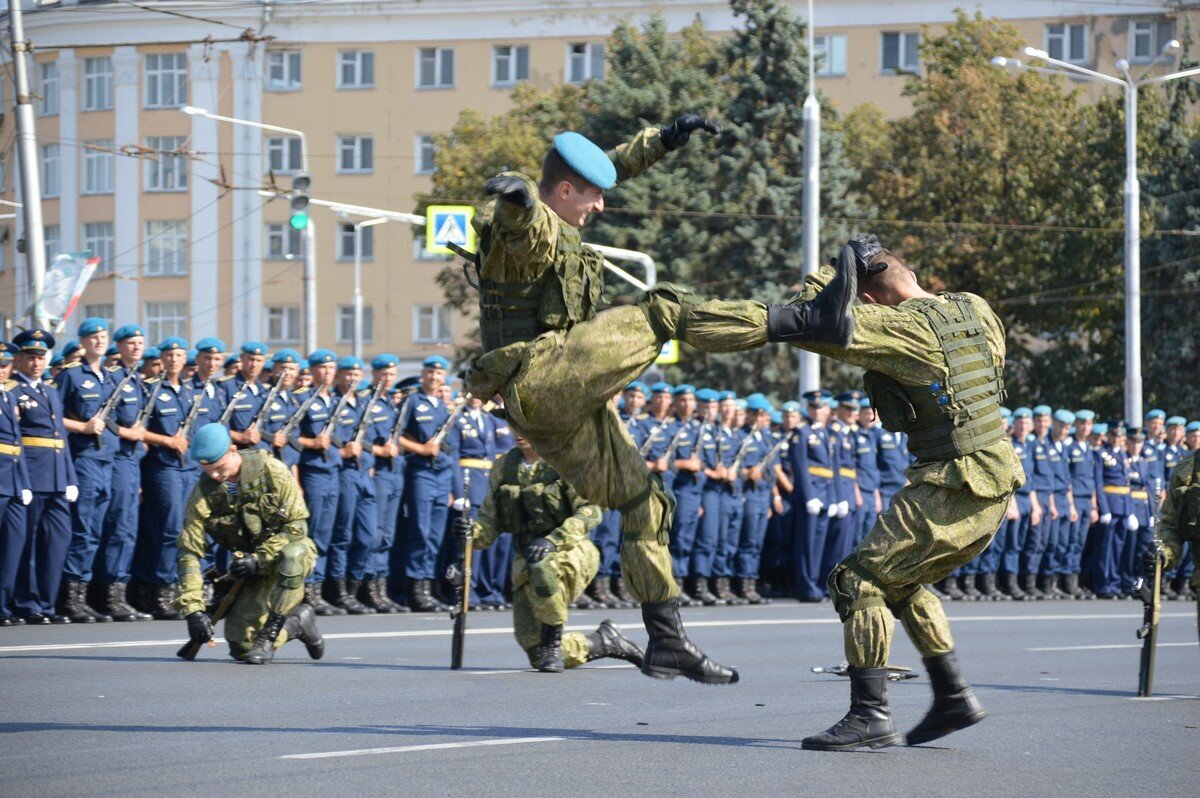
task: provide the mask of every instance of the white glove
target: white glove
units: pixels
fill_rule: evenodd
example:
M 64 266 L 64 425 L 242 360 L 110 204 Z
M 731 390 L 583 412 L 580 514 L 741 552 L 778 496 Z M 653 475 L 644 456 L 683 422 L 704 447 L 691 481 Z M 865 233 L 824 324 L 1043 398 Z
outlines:
M 1104 524 L 1111 523 L 1112 519 L 1112 513 L 1103 513 L 1099 519 L 1099 523 Z
M 461 497 L 453 500 L 451 507 L 455 510 L 461 512 L 465 511 L 467 508 L 467 503 L 465 498 Z
M 74 503 L 78 498 L 79 493 L 77 485 L 68 485 L 65 490 L 65 498 L 68 503 Z
M 1127 516 L 1125 524 L 1128 531 L 1135 531 L 1139 529 L 1140 525 L 1136 515 L 1132 514 Z
M 1154 516 L 1150 516 L 1148 522 L 1148 528 L 1152 530 L 1155 526 L 1155 518 Z
M 807 501 L 806 504 L 808 514 L 815 516 L 820 514 L 823 506 L 822 502 L 816 498 L 812 498 Z
M 21 492 L 21 501 L 23 505 L 27 506 L 31 504 L 33 496 L 32 491 L 24 488 Z
M 849 512 L 849 505 L 848 501 L 842 501 L 837 504 L 837 518 L 844 518 L 848 516 Z
M 838 503 L 834 503 L 829 505 L 827 509 L 827 513 L 828 517 L 832 518 L 836 516 L 838 511 Z

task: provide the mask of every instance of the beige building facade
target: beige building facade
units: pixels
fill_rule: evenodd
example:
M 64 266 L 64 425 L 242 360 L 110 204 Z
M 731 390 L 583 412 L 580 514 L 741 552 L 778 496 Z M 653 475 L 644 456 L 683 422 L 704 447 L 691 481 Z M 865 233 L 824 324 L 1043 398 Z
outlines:
M 216 333 L 234 347 L 247 338 L 299 349 L 303 343 L 301 235 L 288 227 L 288 202 L 259 195 L 272 184 L 286 190 L 301 164 L 298 139 L 182 112 L 187 105 L 225 116 L 301 130 L 307 137 L 312 197 L 408 213 L 432 181 L 432 135 L 449 129 L 463 108 L 498 114 L 509 107 L 511 88 L 524 79 L 542 87 L 603 77 L 605 37 L 619 19 L 662 13 L 674 31 L 699 18 L 714 35 L 727 35 L 735 22 L 725 1 L 381 0 L 170 2 L 127 4 L 65 0 L 26 14 L 27 36 L 38 48 L 31 68 L 48 248 L 54 251 L 92 250 L 103 263 L 84 296 L 80 313 L 145 325 L 153 342 L 172 334 L 193 340 Z M 1110 74 L 1121 57 L 1148 69 L 1172 69 L 1178 57 L 1159 57 L 1164 45 L 1183 31 L 1185 14 L 1200 23 L 1195 3 L 1109 3 L 1080 0 L 977 2 L 815 2 L 817 48 L 823 55 L 817 85 L 842 112 L 870 100 L 895 117 L 910 110 L 902 92 L 905 71 L 920 70 L 917 48 L 923 31 L 936 32 L 953 19 L 956 6 L 1013 21 L 1033 47 Z M 448 312 L 434 279 L 446 261 L 425 251 L 410 225 L 394 222 L 363 229 L 362 260 L 366 312 L 364 355 L 390 350 L 410 367 L 431 352 L 450 354 L 469 322 Z M 347 353 L 352 335 L 353 229 L 327 209 L 313 206 L 317 260 L 317 344 Z M 0 313 L 18 320 L 29 303 L 25 260 L 15 247 L 24 223 L 18 218 L 0 222 Z M 21 202 L 15 162 L 13 113 L 5 112 L 1 121 L 3 199 Z M 0 99 L 9 111 L 14 95 L 10 64 L 0 80 Z

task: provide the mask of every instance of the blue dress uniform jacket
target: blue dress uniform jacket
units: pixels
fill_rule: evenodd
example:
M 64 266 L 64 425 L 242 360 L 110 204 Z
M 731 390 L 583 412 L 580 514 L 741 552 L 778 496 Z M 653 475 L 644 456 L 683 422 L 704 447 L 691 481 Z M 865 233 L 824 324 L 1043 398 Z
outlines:
M 318 551 L 317 563 L 306 581 L 311 584 L 320 584 L 325 578 L 329 545 L 332 534 L 339 493 L 338 465 L 340 458 L 332 445 L 322 451 L 304 447 L 299 453 L 298 472 L 309 515 L 309 535 Z M 325 390 L 311 403 L 298 424 L 298 437 L 315 438 L 324 431 L 336 407 L 336 400 Z M 307 388 L 295 393 L 295 401 L 302 406 L 313 389 Z
M 8 387 L 16 384 L 10 381 L 7 385 L 0 389 L 0 497 L 20 497 L 23 491 L 32 489 L 25 458 L 22 456 L 21 427 L 18 398 Z
M 1091 574 L 1091 588 L 1099 597 L 1110 597 L 1119 593 L 1121 585 L 1121 564 L 1120 557 L 1129 534 L 1126 528 L 1127 518 L 1133 511 L 1130 495 L 1130 459 L 1124 448 L 1113 448 L 1106 444 L 1101 446 L 1098 455 L 1100 463 L 1100 489 L 1097 496 L 1101 516 L 1111 515 L 1111 519 L 1098 525 L 1089 570 Z
M 241 373 L 217 379 L 215 389 L 215 403 L 220 405 L 222 415 L 232 402 L 233 410 L 227 421 L 229 430 L 236 432 L 246 432 L 254 422 L 271 388 L 260 381 L 249 385 Z M 267 450 L 271 448 L 269 442 L 264 440 L 255 446 L 239 446 L 239 448 L 254 448 Z
M 742 477 L 740 473 L 731 475 L 731 479 L 720 485 L 721 503 L 721 516 L 712 569 L 713 577 L 733 577 L 736 553 L 740 536 L 745 506 Z M 718 430 L 718 458 L 721 465 L 730 470 L 747 437 L 746 430 L 720 426 Z
M 394 458 L 376 457 L 374 470 L 376 529 L 373 548 L 366 564 L 365 578 L 386 578 L 390 573 L 390 556 L 395 534 L 403 488 L 403 458 L 398 456 Z M 384 446 L 390 439 L 401 406 L 394 404 L 394 394 L 390 393 L 372 401 L 368 409 L 371 419 L 365 445 Z
M 821 564 L 825 549 L 829 526 L 828 508 L 837 501 L 834 481 L 837 465 L 836 452 L 825 425 L 811 425 L 803 431 L 803 440 L 789 449 L 794 486 L 793 556 L 794 582 L 797 598 L 803 601 L 819 601 L 827 589 L 821 574 Z M 814 514 L 809 511 L 808 504 L 813 498 L 822 503 L 819 511 Z
M 708 578 L 714 576 L 713 563 L 720 535 L 721 507 L 721 498 L 723 482 L 703 477 L 701 482 L 700 511 L 688 571 L 691 575 Z M 720 448 L 722 433 L 718 425 L 709 423 L 699 423 L 697 431 L 699 440 L 697 447 L 703 469 L 712 470 L 718 466 L 720 459 Z
M 113 462 L 111 498 L 104 520 L 104 529 L 98 553 L 93 565 L 93 581 L 102 585 L 128 582 L 131 576 L 131 567 L 137 538 L 141 476 L 140 462 L 146 453 L 145 445 L 136 441 L 120 440 Z M 138 417 L 147 402 L 144 380 L 140 374 L 135 374 L 134 378 L 123 388 L 113 415 L 116 425 L 121 428 L 132 428 L 137 423 Z M 118 365 L 109 371 L 119 385 L 129 371 L 124 365 Z
M 201 428 L 209 423 L 217 422 L 225 407 L 223 393 L 218 391 L 218 381 L 221 377 L 214 377 L 204 381 L 197 375 L 193 375 L 187 382 L 190 387 L 201 395 L 200 406 L 191 430 L 192 435 Z
M 674 561 L 675 575 L 680 578 L 696 576 L 690 572 L 691 556 L 699 523 L 700 493 L 704 478 L 703 473 L 674 469 L 674 460 L 690 459 L 695 452 L 699 433 L 699 425 L 692 420 L 682 421 L 675 419 L 664 429 L 664 437 L 667 442 L 659 456 L 666 455 L 673 441 L 676 447 L 669 466 L 672 470 L 664 474 L 664 481 L 673 491 L 677 502 L 672 524 L 669 546 Z
M 348 559 L 352 550 L 355 561 L 357 575 L 351 574 L 351 578 L 361 580 L 365 571 L 367 557 L 374 543 L 375 513 L 375 488 L 370 473 L 374 458 L 365 440 L 361 456 L 347 458 L 336 452 L 338 487 L 338 500 L 335 508 L 334 523 L 327 554 L 327 577 L 338 581 L 347 577 Z M 354 440 L 359 423 L 367 411 L 371 393 L 355 391 L 340 412 L 332 432 L 333 446 L 339 449 Z M 335 407 L 342 397 L 339 391 L 332 398 Z
M 1064 573 L 1071 574 L 1080 574 L 1082 567 L 1082 554 L 1088 531 L 1091 526 L 1091 514 L 1100 478 L 1099 460 L 1097 452 L 1087 441 L 1071 440 L 1067 447 L 1066 457 L 1070 471 L 1072 501 L 1078 515 L 1077 520 L 1070 524 L 1070 529 Z
M 773 495 L 772 488 L 775 482 L 775 465 L 778 457 L 767 460 L 778 439 L 771 432 L 761 429 L 754 429 L 747 432 L 750 441 L 746 447 L 742 465 L 743 470 L 761 467 L 763 475 L 757 481 L 746 477 L 743 487 L 744 495 L 744 511 L 734 564 L 734 575 L 741 578 L 758 578 L 762 547 L 766 534 Z
M 9 616 L 22 555 L 28 535 L 26 507 L 22 499 L 22 491 L 32 490 L 22 450 L 20 422 L 17 400 L 7 387 L 0 388 L 0 617 Z
M 1024 546 L 1021 553 L 1020 564 L 1020 574 L 1036 574 L 1041 572 L 1042 560 L 1051 537 L 1051 530 L 1054 524 L 1051 518 L 1050 508 L 1051 500 L 1054 490 L 1054 465 L 1051 459 L 1053 445 L 1049 438 L 1033 438 L 1026 444 L 1032 449 L 1034 466 L 1031 483 L 1031 487 L 1036 493 L 1043 510 L 1043 514 L 1038 525 L 1029 524 Z
M 487 494 L 490 471 L 497 455 L 495 440 L 496 418 L 481 410 L 465 410 L 447 434 L 451 448 L 457 450 L 459 457 L 458 466 L 453 469 L 453 483 L 452 492 L 454 499 L 466 498 L 469 504 L 468 516 L 475 519 Z M 511 554 L 511 536 L 501 536 L 495 545 L 474 553 L 472 565 L 471 601 L 496 606 L 504 603 L 504 590 Z

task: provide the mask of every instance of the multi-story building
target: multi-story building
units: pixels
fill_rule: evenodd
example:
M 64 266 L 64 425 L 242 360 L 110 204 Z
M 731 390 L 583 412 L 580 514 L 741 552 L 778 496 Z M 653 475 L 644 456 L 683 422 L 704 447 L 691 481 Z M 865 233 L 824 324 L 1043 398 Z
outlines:
M 232 343 L 254 337 L 278 346 L 302 344 L 300 233 L 289 228 L 287 200 L 268 201 L 257 192 L 272 182 L 285 190 L 301 164 L 299 139 L 182 112 L 186 106 L 306 132 L 314 198 L 409 212 L 434 171 L 432 134 L 449 129 L 462 109 L 504 112 L 513 86 L 524 80 L 541 86 L 603 78 L 605 38 L 620 17 L 641 21 L 658 12 L 675 31 L 699 18 L 714 35 L 728 35 L 735 23 L 726 0 L 329 0 L 243 0 L 122 3 L 63 0 L 27 3 L 26 35 L 36 46 L 32 72 L 47 248 L 54 252 L 89 249 L 103 259 L 101 269 L 84 294 L 82 313 L 144 324 L 154 340 L 176 333 L 190 339 L 216 333 Z M 894 117 L 908 112 L 903 74 L 920 70 L 918 47 L 922 30 L 936 32 L 953 19 L 956 1 L 905 2 L 841 0 L 816 3 L 816 46 L 822 54 L 817 86 L 843 111 L 870 99 Z M 396 351 L 409 365 L 431 350 L 447 351 L 466 332 L 467 322 L 448 313 L 434 278 L 445 261 L 428 253 L 408 225 L 391 223 L 362 229 L 366 351 Z M 1112 73 L 1119 58 L 1151 66 L 1197 3 L 1119 3 L 1078 0 L 985 1 L 966 5 L 1017 24 L 1029 43 L 1062 58 Z M 346 351 L 352 335 L 354 231 L 330 211 L 313 206 L 317 248 L 317 338 L 320 345 Z M 23 221 L 0 222 L 0 312 L 17 318 L 29 303 L 24 257 L 14 251 Z M 13 114 L 0 116 L 0 185 L 5 199 L 21 201 L 13 151 Z M 13 101 L 11 66 L 0 79 L 0 105 Z

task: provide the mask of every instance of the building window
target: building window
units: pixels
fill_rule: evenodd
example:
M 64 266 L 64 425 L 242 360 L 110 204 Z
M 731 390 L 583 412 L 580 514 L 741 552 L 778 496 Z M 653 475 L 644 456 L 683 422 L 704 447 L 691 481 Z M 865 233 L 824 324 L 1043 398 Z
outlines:
M 272 344 L 281 344 L 294 343 L 300 341 L 300 308 L 295 306 L 267 306 L 267 343 Z
M 436 171 L 435 156 L 437 152 L 433 136 L 425 134 L 418 134 L 415 141 L 416 163 L 415 173 L 420 174 L 430 174 Z
M 449 47 L 419 48 L 417 52 L 417 88 L 452 88 L 454 84 L 454 49 Z
M 146 302 L 144 306 L 144 324 L 147 334 L 147 341 L 160 342 L 171 336 L 182 337 L 186 338 L 188 322 L 186 302 Z
M 267 141 L 268 163 L 268 170 L 275 173 L 289 173 L 301 170 L 302 158 L 301 139 L 297 137 L 269 137 Z
M 146 191 L 186 191 L 188 183 L 187 157 L 182 153 L 186 143 L 186 137 L 149 137 L 146 146 L 158 154 L 145 160 Z
M 146 54 L 145 71 L 145 108 L 150 109 L 165 109 L 183 107 L 187 102 L 187 72 L 186 55 L 182 53 Z
M 41 186 L 43 198 L 54 198 L 59 196 L 60 190 L 61 161 L 59 144 L 47 144 L 42 146 L 41 170 Z
M 82 318 L 101 318 L 108 322 L 111 327 L 113 325 L 115 313 L 113 303 L 85 304 L 82 309 L 83 313 Z
M 567 45 L 567 82 L 576 83 L 592 79 L 603 79 L 605 59 L 604 43 L 599 42 L 591 43 L 573 43 Z
M 111 57 L 105 56 L 84 59 L 84 74 L 83 111 L 89 111 L 112 110 L 112 84 L 113 70 Z
M 353 260 L 355 256 L 355 228 L 353 224 L 340 224 L 339 229 L 338 248 L 338 260 Z M 360 233 L 362 245 L 362 260 L 371 260 L 373 256 L 373 238 L 374 226 L 361 227 Z
M 59 113 L 59 79 L 58 64 L 54 62 L 47 62 L 39 64 L 39 72 L 40 76 L 38 93 L 40 98 L 38 109 L 39 115 L 44 116 L 55 115 Z
M 269 52 L 267 58 L 267 86 L 270 91 L 295 91 L 301 89 L 301 54 L 298 50 L 284 52 Z
M 814 35 L 814 55 L 816 63 L 815 75 L 824 77 L 833 76 L 842 76 L 846 75 L 847 49 L 847 38 L 845 34 Z
M 114 171 L 113 140 L 96 140 L 85 142 L 83 155 L 84 167 L 84 179 L 83 194 L 108 194 L 114 192 Z
M 374 55 L 372 51 L 354 51 L 339 51 L 338 88 L 349 89 L 372 88 L 374 84 Z
M 369 136 L 338 136 L 338 173 L 369 173 L 373 171 L 373 138 Z
M 492 86 L 512 86 L 518 82 L 528 80 L 529 76 L 529 47 L 525 45 L 497 45 L 493 47 L 492 70 Z
M 417 261 L 445 261 L 450 260 L 454 257 L 448 254 L 434 253 L 427 249 L 425 245 L 425 236 L 422 231 L 419 236 L 414 239 L 414 245 L 413 258 Z
M 920 36 L 919 32 L 884 32 L 882 36 L 882 49 L 881 70 L 882 74 L 916 73 L 919 69 L 919 48 Z
M 145 275 L 150 276 L 177 276 L 186 275 L 188 270 L 187 255 L 187 220 L 152 220 L 146 222 L 146 244 Z
M 1045 36 L 1046 50 L 1050 57 L 1059 60 L 1079 64 L 1086 64 L 1088 60 L 1087 45 L 1087 26 L 1081 23 L 1077 24 L 1060 24 L 1047 24 Z
M 113 222 L 89 222 L 83 224 L 83 248 L 90 251 L 92 257 L 100 258 L 96 273 L 107 273 L 112 271 L 113 267 L 112 261 L 114 246 L 114 227 Z
M 298 257 L 301 252 L 302 231 L 292 228 L 290 224 L 272 223 L 266 225 L 267 251 L 267 259 L 281 260 Z
M 352 343 L 354 336 L 354 306 L 338 306 L 337 317 L 337 327 L 338 337 L 337 342 L 343 344 Z M 362 343 L 372 343 L 374 338 L 373 308 L 369 305 L 363 305 L 363 338 Z
M 47 267 L 53 264 L 55 258 L 61 251 L 61 227 L 57 225 L 46 225 L 43 230 L 44 236 L 44 244 L 46 256 L 46 263 Z
M 1130 36 L 1129 57 L 1130 61 L 1141 63 L 1151 62 L 1158 58 L 1169 41 L 1173 40 L 1175 31 L 1174 20 L 1139 20 L 1132 23 Z
M 452 341 L 447 309 L 445 305 L 431 305 L 419 304 L 413 306 L 413 337 L 414 343 L 447 343 Z

